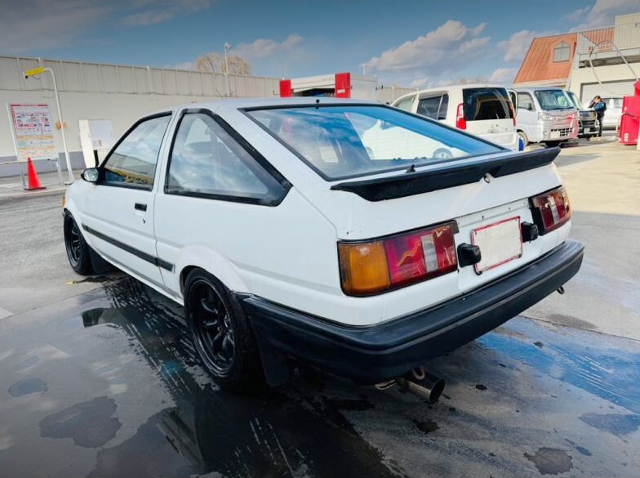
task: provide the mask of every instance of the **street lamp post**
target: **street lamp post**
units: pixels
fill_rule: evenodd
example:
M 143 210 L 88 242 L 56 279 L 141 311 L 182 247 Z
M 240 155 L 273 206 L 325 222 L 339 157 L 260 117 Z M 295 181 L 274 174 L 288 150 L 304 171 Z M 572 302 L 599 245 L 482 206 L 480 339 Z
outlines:
M 230 91 L 229 74 L 228 55 L 228 51 L 232 48 L 230 44 L 226 42 L 224 44 L 225 67 L 226 84 L 227 90 L 227 96 L 230 97 Z
M 68 173 L 68 184 L 72 183 L 75 179 L 73 173 L 64 130 L 64 121 L 61 108 L 60 101 L 55 75 L 52 69 L 47 67 L 47 68 L 40 67 L 35 69 L 24 71 L 24 77 L 27 78 L 40 75 L 42 73 L 47 72 L 51 73 L 57 110 L 62 138 L 63 146 Z

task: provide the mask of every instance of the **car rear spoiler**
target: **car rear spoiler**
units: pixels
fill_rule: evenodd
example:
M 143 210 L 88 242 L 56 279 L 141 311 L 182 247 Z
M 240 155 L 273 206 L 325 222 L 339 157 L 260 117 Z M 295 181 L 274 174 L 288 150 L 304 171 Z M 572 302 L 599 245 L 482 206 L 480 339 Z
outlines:
M 552 163 L 559 153 L 561 148 L 556 147 L 521 153 L 515 153 L 495 159 L 489 159 L 470 164 L 464 164 L 458 165 L 451 163 L 441 169 L 416 172 L 408 170 L 406 174 L 396 176 L 340 183 L 333 185 L 330 189 L 355 193 L 366 200 L 374 202 L 383 200 L 400 198 L 477 182 L 488 173 L 493 177 L 499 177 L 534 169 Z

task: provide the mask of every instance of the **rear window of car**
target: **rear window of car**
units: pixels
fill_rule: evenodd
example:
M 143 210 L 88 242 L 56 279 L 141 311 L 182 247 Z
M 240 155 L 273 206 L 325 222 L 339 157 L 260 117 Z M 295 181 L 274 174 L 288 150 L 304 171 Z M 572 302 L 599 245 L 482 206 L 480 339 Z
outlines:
M 292 107 L 247 110 L 248 115 L 327 180 L 335 180 L 385 172 L 414 166 L 453 161 L 473 156 L 500 152 L 504 149 L 475 137 L 464 134 L 435 122 L 409 114 L 395 108 L 375 105 L 322 105 L 324 106 Z
M 465 88 L 463 91 L 464 114 L 466 121 L 490 120 L 501 119 L 512 119 L 512 114 L 509 97 L 505 88 L 500 88 L 485 87 L 481 88 Z

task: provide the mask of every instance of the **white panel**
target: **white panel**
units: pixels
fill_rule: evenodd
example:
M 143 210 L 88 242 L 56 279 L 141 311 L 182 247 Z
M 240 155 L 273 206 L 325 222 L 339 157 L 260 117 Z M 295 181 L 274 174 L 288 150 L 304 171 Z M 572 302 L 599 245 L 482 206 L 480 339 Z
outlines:
M 134 74 L 130 67 L 118 67 L 118 75 L 119 79 L 120 89 L 122 93 L 135 93 L 136 91 L 135 87 Z

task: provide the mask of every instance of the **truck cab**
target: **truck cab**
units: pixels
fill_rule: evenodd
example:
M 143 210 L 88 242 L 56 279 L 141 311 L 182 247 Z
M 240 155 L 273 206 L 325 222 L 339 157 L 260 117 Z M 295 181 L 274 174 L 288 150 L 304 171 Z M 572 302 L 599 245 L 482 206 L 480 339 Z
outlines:
M 530 88 L 516 88 L 517 102 L 516 129 L 525 144 L 542 142 L 549 146 L 555 146 L 568 141 L 577 139 L 579 128 L 579 112 L 561 88 L 553 87 L 532 87 Z

